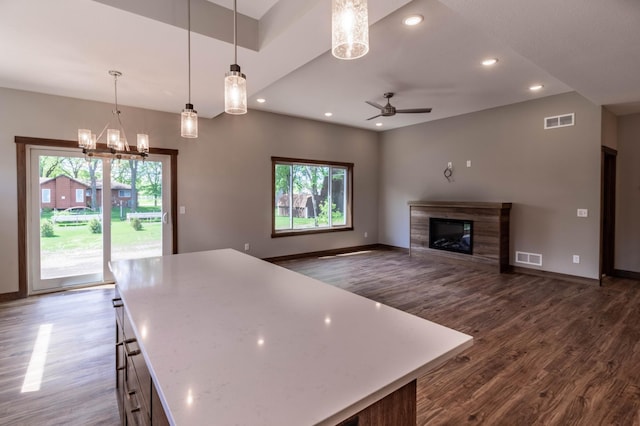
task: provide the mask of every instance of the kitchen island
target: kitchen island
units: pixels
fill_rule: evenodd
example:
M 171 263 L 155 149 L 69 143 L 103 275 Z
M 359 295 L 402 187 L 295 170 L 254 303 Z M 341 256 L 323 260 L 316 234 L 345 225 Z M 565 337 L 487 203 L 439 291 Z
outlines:
M 185 425 L 314 425 L 359 424 L 363 426 L 376 403 L 378 412 L 392 413 L 403 424 L 415 424 L 415 380 L 472 345 L 472 337 L 233 250 L 225 249 L 142 259 L 118 261 L 109 264 L 116 278 L 118 331 L 116 357 L 122 412 L 124 422 Z

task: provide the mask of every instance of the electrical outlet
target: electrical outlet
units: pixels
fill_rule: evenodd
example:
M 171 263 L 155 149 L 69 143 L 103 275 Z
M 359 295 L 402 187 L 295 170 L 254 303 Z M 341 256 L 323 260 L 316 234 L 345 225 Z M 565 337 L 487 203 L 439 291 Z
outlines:
M 448 162 L 447 167 L 448 169 L 452 169 L 453 164 L 452 162 Z
M 577 216 L 580 217 L 588 217 L 588 209 L 577 209 Z
M 575 264 L 579 264 L 580 262 L 580 256 L 578 255 L 573 255 L 573 263 Z
M 180 206 L 179 209 L 179 214 L 185 214 L 186 212 L 186 207 L 184 206 Z
M 245 243 L 244 245 L 244 249 L 245 251 L 249 251 L 250 249 L 250 245 L 249 243 Z
M 364 238 L 368 238 L 368 232 L 365 231 L 364 234 Z
M 467 160 L 466 163 L 466 167 L 469 167 L 467 168 L 471 167 L 471 160 Z

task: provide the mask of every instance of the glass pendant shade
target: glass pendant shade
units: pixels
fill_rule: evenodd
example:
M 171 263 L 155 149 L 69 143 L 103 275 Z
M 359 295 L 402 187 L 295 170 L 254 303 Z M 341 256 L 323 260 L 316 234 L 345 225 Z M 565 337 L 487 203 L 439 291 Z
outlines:
M 368 15 L 367 0 L 332 0 L 332 53 L 336 58 L 348 60 L 352 59 L 356 59 L 365 55 L 369 50 Z
M 185 138 L 198 138 L 198 120 L 197 111 L 194 110 L 192 104 L 186 104 L 186 105 L 181 114 L 181 136 Z
M 247 113 L 247 101 L 246 76 L 240 72 L 240 67 L 235 63 L 231 68 L 230 72 L 226 73 L 225 78 L 225 112 L 231 114 L 243 114 Z
M 149 151 L 149 136 L 146 134 L 137 134 L 137 151 L 140 152 L 148 153 Z
M 88 148 L 91 143 L 91 137 L 92 133 L 91 130 L 87 129 L 78 129 L 78 146 L 81 148 Z
M 91 139 L 89 144 L 86 148 L 91 150 L 95 150 L 97 146 L 97 138 L 95 133 L 92 133 L 91 135 Z
M 116 129 L 107 129 L 107 147 L 109 148 L 118 150 L 119 148 L 118 147 L 120 143 L 120 131 Z

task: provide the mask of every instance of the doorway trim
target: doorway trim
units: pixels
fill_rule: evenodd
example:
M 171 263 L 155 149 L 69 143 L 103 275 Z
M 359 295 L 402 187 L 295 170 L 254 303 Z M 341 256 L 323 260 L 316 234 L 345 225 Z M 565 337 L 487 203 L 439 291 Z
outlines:
M 26 298 L 28 294 L 27 243 L 27 145 L 49 147 L 77 148 L 77 142 L 73 141 L 15 136 L 16 150 L 17 190 L 17 207 L 18 255 L 18 287 L 17 298 Z M 178 246 L 177 241 L 178 232 L 177 223 L 177 161 L 178 149 L 150 148 L 150 154 L 170 155 L 171 178 L 170 187 L 171 199 L 170 206 L 172 230 L 172 253 L 176 255 Z M 102 149 L 107 147 L 103 144 L 98 144 Z
M 615 276 L 615 228 L 616 196 L 616 166 L 617 150 L 602 145 L 601 152 L 601 213 L 600 234 L 601 238 L 600 251 L 600 284 L 602 284 L 602 275 Z

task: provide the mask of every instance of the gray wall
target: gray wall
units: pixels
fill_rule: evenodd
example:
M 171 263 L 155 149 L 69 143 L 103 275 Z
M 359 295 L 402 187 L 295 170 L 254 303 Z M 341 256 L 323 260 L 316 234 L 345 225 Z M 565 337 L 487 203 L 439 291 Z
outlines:
M 601 109 L 576 93 L 568 93 L 385 132 L 381 137 L 380 155 L 379 198 L 380 242 L 403 247 L 409 247 L 409 200 L 489 201 L 514 202 L 511 214 L 511 265 L 515 250 L 543 254 L 543 270 L 597 279 L 599 272 Z M 576 114 L 576 126 L 543 130 L 543 118 L 572 112 Z M 449 161 L 453 162 L 454 170 L 452 183 L 444 179 L 443 172 Z M 577 218 L 577 208 L 588 208 L 589 218 Z M 573 254 L 580 255 L 581 264 L 572 264 Z M 471 160 L 471 168 L 466 167 L 466 160 Z
M 377 242 L 377 173 L 379 165 L 376 133 L 368 131 L 251 110 L 246 116 L 223 115 L 211 120 L 199 119 L 199 139 L 186 141 L 179 136 L 179 115 L 125 107 L 121 107 L 124 126 L 131 134 L 140 129 L 149 133 L 152 146 L 178 149 L 178 204 L 186 207 L 186 214 L 178 216 L 179 252 L 187 252 L 227 247 L 243 250 L 245 241 L 251 244 L 251 253 L 259 258 L 361 245 Z M 107 104 L 0 88 L 0 194 L 4 202 L 0 204 L 0 235 L 3 254 L 0 258 L 0 294 L 18 290 L 17 246 L 17 230 L 15 136 L 76 140 L 78 127 L 101 129 L 111 116 L 112 104 Z M 354 163 L 354 231 L 271 239 L 271 156 L 283 156 Z M 177 112 L 183 105 L 176 105 Z
M 616 234 L 615 257 L 615 268 L 626 271 L 640 272 L 640 114 L 618 117 L 618 138 L 616 205 Z

